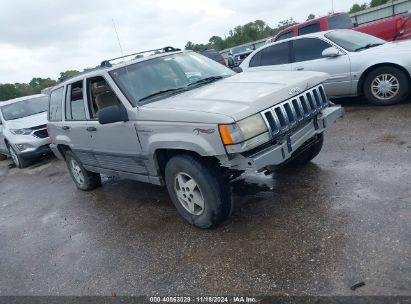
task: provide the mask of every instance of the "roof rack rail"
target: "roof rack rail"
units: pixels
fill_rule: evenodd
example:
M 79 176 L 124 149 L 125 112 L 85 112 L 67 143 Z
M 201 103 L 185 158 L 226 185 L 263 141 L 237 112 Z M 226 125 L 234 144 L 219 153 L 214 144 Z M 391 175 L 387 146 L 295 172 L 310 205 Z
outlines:
M 102 61 L 100 65 L 100 67 L 111 67 L 112 65 L 110 62 L 110 61 L 117 60 L 119 59 L 146 53 L 152 52 L 156 52 L 156 51 L 165 53 L 172 52 L 181 51 L 181 49 L 172 47 L 171 46 L 167 46 L 167 47 L 156 49 L 139 52 L 131 54 L 118 57 Z

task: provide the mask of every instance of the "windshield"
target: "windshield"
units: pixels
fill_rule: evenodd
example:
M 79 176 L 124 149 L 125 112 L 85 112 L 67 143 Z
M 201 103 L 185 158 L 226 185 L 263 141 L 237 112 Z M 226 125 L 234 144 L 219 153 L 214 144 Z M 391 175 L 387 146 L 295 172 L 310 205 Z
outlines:
M 242 46 L 240 47 L 236 47 L 231 50 L 232 55 L 245 52 L 250 52 L 254 51 L 254 48 L 251 46 Z
M 201 85 L 226 77 L 234 75 L 234 72 L 220 64 L 208 58 L 193 52 L 187 52 L 152 59 L 116 69 L 110 72 L 115 82 L 133 105 L 144 104 L 174 94 L 193 89 Z
M 386 41 L 370 35 L 361 33 L 355 31 L 349 30 L 339 30 L 337 31 L 333 31 L 326 34 L 325 35 L 328 39 L 345 49 L 352 52 L 371 47 L 377 46 L 385 43 Z
M 5 120 L 11 120 L 18 119 L 29 116 L 48 111 L 48 98 L 49 97 L 45 96 L 40 97 L 28 99 L 11 104 L 7 105 L 1 107 L 2 114 Z

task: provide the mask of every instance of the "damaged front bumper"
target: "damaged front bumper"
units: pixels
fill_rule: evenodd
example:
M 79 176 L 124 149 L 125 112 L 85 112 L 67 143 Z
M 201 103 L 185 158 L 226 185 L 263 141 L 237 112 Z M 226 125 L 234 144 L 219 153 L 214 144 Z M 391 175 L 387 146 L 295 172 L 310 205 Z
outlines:
M 324 109 L 313 119 L 305 125 L 297 130 L 270 144 L 264 145 L 245 153 L 230 155 L 220 159 L 221 165 L 233 170 L 250 171 L 260 171 L 269 166 L 273 166 L 282 164 L 289 160 L 298 149 L 323 132 L 332 125 L 333 125 L 338 118 L 344 115 L 344 109 L 340 106 L 331 106 Z

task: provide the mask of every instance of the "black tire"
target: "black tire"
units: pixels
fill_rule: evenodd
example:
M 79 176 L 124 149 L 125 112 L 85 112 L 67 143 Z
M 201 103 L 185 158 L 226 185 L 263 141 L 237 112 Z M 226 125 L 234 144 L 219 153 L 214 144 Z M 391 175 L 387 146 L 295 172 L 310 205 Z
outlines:
M 17 153 L 14 148 L 9 145 L 8 144 L 8 149 L 11 157 L 13 161 L 16 166 L 16 167 L 21 169 L 27 167 L 29 163 L 29 162 L 24 159 L 18 154 Z
M 173 157 L 167 162 L 165 170 L 165 179 L 168 191 L 172 201 L 175 206 L 184 219 L 194 226 L 205 229 L 216 227 L 224 221 L 229 215 L 231 208 L 231 193 L 228 181 L 224 176 L 222 171 L 217 164 L 211 164 L 189 155 L 178 155 Z M 203 208 L 198 208 L 197 212 L 203 212 L 200 214 L 194 214 L 185 207 L 178 197 L 177 183 L 177 179 L 181 174 L 185 175 L 193 179 L 197 186 L 193 191 L 197 191 L 203 199 Z M 191 195 L 190 192 L 186 192 L 187 195 Z M 186 197 L 189 201 L 189 196 Z
M 0 155 L 0 161 L 3 161 L 7 159 L 7 155 L 1 154 Z
M 395 67 L 389 66 L 383 66 L 373 70 L 366 76 L 363 87 L 363 92 L 368 101 L 376 105 L 391 105 L 399 103 L 405 100 L 409 93 L 410 80 L 408 76 L 401 70 Z M 372 91 L 372 86 L 374 82 L 379 76 L 381 77 L 385 74 L 392 76 L 396 79 L 399 86 L 397 93 L 390 98 L 384 99 L 383 97 L 379 98 L 377 96 L 379 95 L 374 95 Z
M 320 152 L 323 146 L 323 139 L 324 137 L 322 133 L 318 135 L 317 141 L 314 145 L 310 147 L 294 158 L 291 162 L 292 165 L 301 166 L 305 165 L 315 158 Z
M 75 154 L 71 151 L 67 151 L 65 154 L 65 158 L 68 169 L 71 176 L 77 188 L 84 191 L 89 191 L 101 186 L 101 178 L 100 174 L 88 171 L 84 168 L 80 161 Z M 78 178 L 79 176 L 76 177 L 74 171 L 73 167 L 74 163 L 78 165 L 78 172 L 81 172 L 83 178 Z M 78 181 L 83 179 L 83 182 Z

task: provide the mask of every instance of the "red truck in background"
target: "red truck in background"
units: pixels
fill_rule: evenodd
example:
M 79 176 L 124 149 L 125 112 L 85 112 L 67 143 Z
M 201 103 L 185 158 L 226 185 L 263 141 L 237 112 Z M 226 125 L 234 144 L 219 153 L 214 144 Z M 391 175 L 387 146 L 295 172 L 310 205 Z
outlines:
M 407 13 L 368 23 L 356 27 L 347 13 L 335 13 L 330 15 L 310 20 L 287 28 L 278 33 L 276 36 L 266 42 L 272 42 L 310 33 L 335 29 L 351 29 L 378 37 L 387 41 L 402 40 L 411 38 L 411 13 Z
M 411 38 L 411 12 L 403 15 L 399 15 L 376 21 L 359 26 L 352 29 L 354 30 L 375 36 L 388 41 L 403 40 Z

